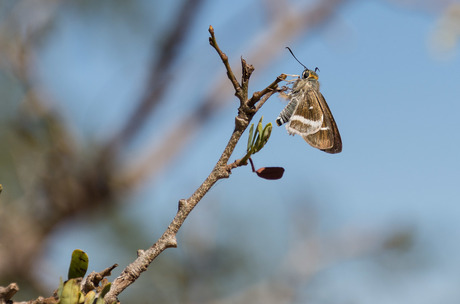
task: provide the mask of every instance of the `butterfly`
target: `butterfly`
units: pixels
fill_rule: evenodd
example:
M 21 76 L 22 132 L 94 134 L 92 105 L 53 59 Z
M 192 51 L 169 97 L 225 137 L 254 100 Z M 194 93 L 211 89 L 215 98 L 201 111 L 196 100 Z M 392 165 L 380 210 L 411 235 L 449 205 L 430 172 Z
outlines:
M 292 135 L 297 134 L 303 137 L 304 140 L 312 146 L 328 153 L 338 153 L 342 151 L 342 141 L 335 121 L 323 95 L 320 93 L 320 85 L 318 81 L 317 67 L 314 71 L 309 69 L 297 60 L 292 51 L 288 48 L 291 53 L 294 57 L 305 69 L 300 77 L 295 81 L 289 95 L 288 93 L 289 102 L 279 115 L 275 122 L 280 126 L 285 123 L 288 133 Z

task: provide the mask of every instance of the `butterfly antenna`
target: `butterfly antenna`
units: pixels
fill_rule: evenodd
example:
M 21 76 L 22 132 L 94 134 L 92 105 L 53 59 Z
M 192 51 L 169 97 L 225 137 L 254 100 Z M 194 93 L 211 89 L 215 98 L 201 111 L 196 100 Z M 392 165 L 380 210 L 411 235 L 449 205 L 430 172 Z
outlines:
M 289 47 L 285 47 L 290 51 L 291 54 L 296 60 L 297 61 L 307 70 L 308 70 L 308 68 L 298 60 L 292 51 Z

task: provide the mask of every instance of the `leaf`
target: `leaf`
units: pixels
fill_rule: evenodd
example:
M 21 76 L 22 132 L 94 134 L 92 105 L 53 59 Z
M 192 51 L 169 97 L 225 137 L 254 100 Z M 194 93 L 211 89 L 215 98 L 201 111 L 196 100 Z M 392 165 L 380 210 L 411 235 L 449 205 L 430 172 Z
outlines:
M 60 276 L 60 281 L 59 286 L 57 292 L 58 299 L 59 298 L 61 298 L 62 292 L 64 285 L 62 278 Z
M 257 139 L 256 143 L 254 146 L 254 153 L 255 153 L 261 150 L 265 145 L 268 141 L 269 138 L 271 134 L 272 126 L 270 122 L 269 124 L 267 124 L 263 130 L 259 135 Z
M 254 141 L 253 134 L 254 136 L 254 124 L 251 124 L 249 131 L 248 144 L 247 148 L 247 152 L 249 152 L 250 151 Z
M 105 295 L 109 292 L 111 287 L 111 283 L 109 283 L 105 285 L 100 294 L 100 296 L 105 297 Z
M 263 117 L 264 116 L 262 116 L 259 121 L 258 125 L 257 126 L 257 133 L 260 134 L 262 133 L 263 129 L 262 123 Z
M 259 177 L 270 180 L 274 180 L 281 179 L 284 173 L 285 169 L 281 167 L 263 167 L 257 170 L 256 169 L 256 173 Z
M 273 128 L 271 123 L 268 123 L 263 130 L 261 137 L 264 146 L 266 144 L 271 134 Z
M 77 304 L 79 303 L 80 293 L 79 285 L 75 279 L 70 279 L 65 283 L 59 300 L 59 304 Z
M 93 304 L 96 296 L 96 292 L 93 290 L 90 291 L 86 294 L 84 304 Z
M 251 124 L 249 132 L 248 144 L 247 149 L 247 153 L 242 159 L 242 164 L 246 164 L 251 155 L 256 153 L 262 149 L 267 142 L 271 134 L 272 128 L 272 124 L 268 123 L 264 128 L 263 125 L 263 115 L 259 121 L 254 131 L 254 124 Z
M 109 284 L 106 284 L 100 293 L 100 294 L 96 302 L 96 304 L 105 304 L 104 302 L 104 298 L 105 296 L 109 291 L 111 287 L 111 283 L 107 283 Z
M 69 268 L 68 275 L 68 279 L 72 279 L 82 277 L 85 275 L 88 268 L 89 258 L 88 260 L 88 255 L 83 251 L 79 249 L 77 249 L 73 251 Z

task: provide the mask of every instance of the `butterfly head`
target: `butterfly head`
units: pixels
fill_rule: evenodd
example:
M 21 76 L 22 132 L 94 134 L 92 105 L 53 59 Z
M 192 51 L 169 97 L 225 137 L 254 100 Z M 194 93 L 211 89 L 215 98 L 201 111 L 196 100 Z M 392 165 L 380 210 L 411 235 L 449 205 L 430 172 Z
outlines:
M 318 80 L 318 74 L 316 72 L 320 70 L 316 67 L 315 70 L 316 71 L 310 70 L 307 68 L 303 71 L 302 75 L 302 79 L 314 80 Z

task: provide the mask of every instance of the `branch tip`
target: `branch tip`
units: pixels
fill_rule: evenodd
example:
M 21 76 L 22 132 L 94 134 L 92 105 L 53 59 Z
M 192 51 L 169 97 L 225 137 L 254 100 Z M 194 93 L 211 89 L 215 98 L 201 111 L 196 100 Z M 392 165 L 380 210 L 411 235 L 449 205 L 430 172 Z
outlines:
M 218 45 L 214 34 L 214 30 L 212 26 L 209 27 L 209 32 L 211 36 L 210 38 L 209 36 L 209 42 L 211 46 L 215 49 L 224 64 L 227 71 L 227 75 L 233 86 L 235 90 L 237 90 L 241 87 L 237 80 L 229 64 L 227 55 L 220 49 Z

